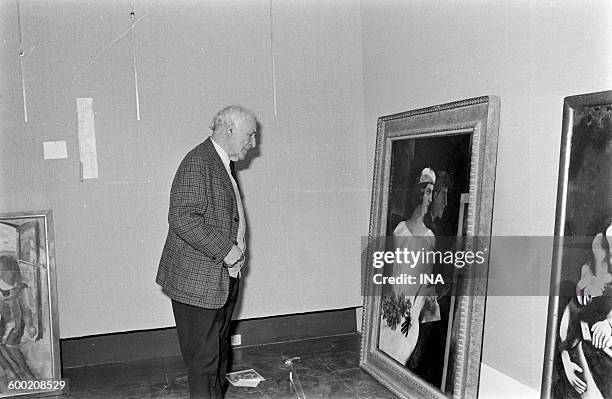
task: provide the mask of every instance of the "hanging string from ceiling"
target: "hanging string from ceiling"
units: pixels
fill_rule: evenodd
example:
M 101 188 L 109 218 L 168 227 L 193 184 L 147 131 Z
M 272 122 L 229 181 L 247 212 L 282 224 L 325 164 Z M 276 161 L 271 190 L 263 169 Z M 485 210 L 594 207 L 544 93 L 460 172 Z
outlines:
M 275 64 L 274 39 L 274 30 L 273 19 L 272 4 L 272 0 L 269 0 L 269 14 L 270 36 L 270 44 L 271 62 L 272 82 L 273 90 L 272 92 L 273 100 L 274 116 L 277 117 L 277 108 L 276 87 Z
M 140 114 L 139 95 L 138 76 L 136 58 L 136 38 L 135 21 L 135 17 L 134 0 L 131 3 L 131 11 L 130 16 L 132 23 L 132 27 L 131 25 L 132 30 L 133 42 L 133 69 L 135 89 L 136 114 L 136 119 L 140 122 Z
M 19 0 L 16 0 L 17 10 L 18 37 L 19 43 L 19 53 L 20 69 L 22 92 L 23 104 L 24 118 L 24 122 L 28 124 L 28 117 L 27 102 L 25 81 L 24 62 L 24 58 L 26 54 L 24 53 L 22 37 L 22 31 L 21 18 L 20 5 Z

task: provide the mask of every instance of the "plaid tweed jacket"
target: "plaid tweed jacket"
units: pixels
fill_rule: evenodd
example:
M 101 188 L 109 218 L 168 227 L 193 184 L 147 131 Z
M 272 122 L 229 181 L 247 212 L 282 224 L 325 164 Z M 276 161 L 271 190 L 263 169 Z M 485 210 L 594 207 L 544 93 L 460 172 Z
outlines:
M 233 187 L 227 172 L 209 137 L 189 152 L 182 161 L 173 180 L 170 196 L 170 204 L 168 217 L 169 229 L 159 265 L 156 281 L 170 298 L 176 301 L 195 306 L 212 309 L 219 309 L 226 303 L 229 289 L 229 274 L 223 260 L 235 243 L 239 222 L 238 211 Z

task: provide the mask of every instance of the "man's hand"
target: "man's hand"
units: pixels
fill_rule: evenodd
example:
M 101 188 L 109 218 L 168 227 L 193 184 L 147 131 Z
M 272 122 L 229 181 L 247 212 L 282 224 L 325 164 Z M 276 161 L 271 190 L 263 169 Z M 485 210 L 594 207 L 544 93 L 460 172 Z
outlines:
M 562 361 L 565 373 L 568 381 L 575 390 L 581 395 L 585 392 L 587 387 L 585 382 L 577 376 L 577 373 L 582 373 L 583 371 L 581 367 L 577 364 L 573 362 L 569 359 L 569 355 L 566 350 L 562 354 Z
M 407 337 L 408 335 L 408 333 L 411 327 L 411 321 L 410 317 L 406 317 L 401 325 L 401 333 Z
M 598 322 L 593 325 L 591 329 L 593 333 L 592 339 L 592 343 L 596 349 L 603 349 L 612 346 L 612 327 L 607 319 Z
M 224 262 L 229 266 L 233 266 L 237 263 L 244 259 L 244 254 L 240 248 L 236 245 L 233 245 L 229 252 L 224 259 Z
M 230 276 L 230 277 L 237 278 L 244 264 L 246 259 L 243 257 L 241 260 L 232 266 L 228 268 L 228 272 Z

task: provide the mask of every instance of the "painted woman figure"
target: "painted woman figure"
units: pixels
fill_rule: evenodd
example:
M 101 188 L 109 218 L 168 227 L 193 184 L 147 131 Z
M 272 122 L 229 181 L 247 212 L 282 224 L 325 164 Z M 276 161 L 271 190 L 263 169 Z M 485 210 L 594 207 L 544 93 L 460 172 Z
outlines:
M 27 336 L 34 336 L 36 332 L 31 311 L 25 302 L 23 296 L 28 286 L 22 281 L 21 274 L 17 260 L 11 256 L 0 256 L 0 390 L 5 391 L 9 380 L 36 380 L 36 376 L 30 368 L 21 350 L 22 339 Z
M 576 287 L 576 295 L 566 307 L 561 318 L 559 333 L 562 364 L 567 380 L 582 399 L 589 399 L 612 398 L 612 254 L 610 248 L 612 240 L 612 222 L 603 231 L 597 234 L 592 243 L 593 261 L 582 266 L 581 271 L 581 277 Z
M 392 288 L 386 291 L 382 299 L 382 310 L 379 340 L 379 349 L 383 351 L 403 365 L 408 365 L 419 336 L 419 324 L 441 319 L 434 288 L 420 282 L 420 274 L 431 274 L 433 264 L 425 262 L 426 253 L 435 249 L 435 238 L 433 232 L 425 226 L 423 219 L 432 200 L 433 189 L 435 182 L 435 173 L 429 168 L 425 168 L 421 173 L 410 196 L 412 211 L 410 218 L 399 223 L 394 230 L 394 245 L 402 253 L 408 253 L 410 257 L 397 260 L 393 265 L 392 277 L 405 277 L 402 284 L 393 284 Z M 409 363 L 418 364 L 417 360 Z

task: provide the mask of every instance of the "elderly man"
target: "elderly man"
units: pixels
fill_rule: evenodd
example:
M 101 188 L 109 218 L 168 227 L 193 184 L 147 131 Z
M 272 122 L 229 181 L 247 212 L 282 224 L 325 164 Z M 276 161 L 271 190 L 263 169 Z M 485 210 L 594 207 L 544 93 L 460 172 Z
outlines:
M 253 113 L 239 106 L 229 106 L 218 112 L 211 125 L 212 136 L 191 150 L 182 161 L 174 178 L 170 194 L 169 229 L 159 265 L 156 281 L 171 299 L 181 351 L 188 370 L 188 383 L 191 398 L 222 398 L 229 352 L 229 326 L 238 295 L 240 272 L 245 260 L 245 218 L 240 193 L 232 172 L 231 161 L 243 160 L 250 149 L 254 148 L 257 120 Z

